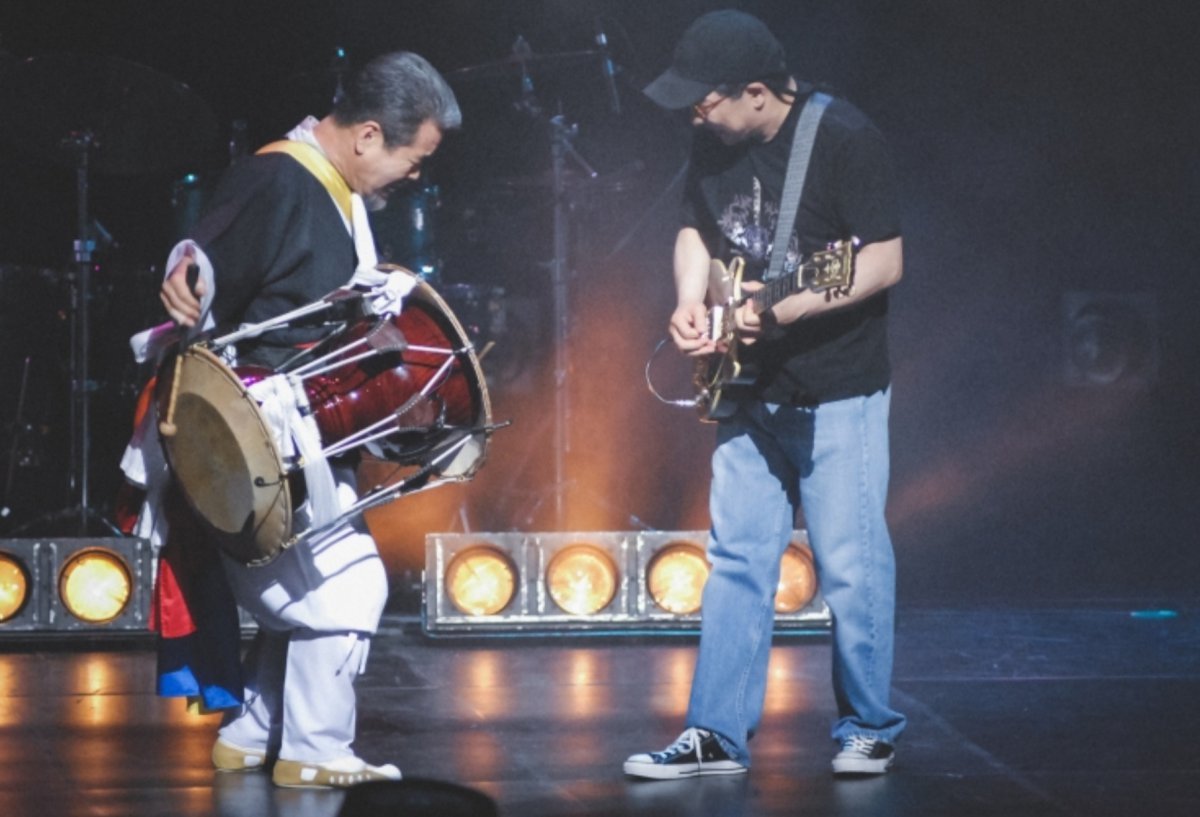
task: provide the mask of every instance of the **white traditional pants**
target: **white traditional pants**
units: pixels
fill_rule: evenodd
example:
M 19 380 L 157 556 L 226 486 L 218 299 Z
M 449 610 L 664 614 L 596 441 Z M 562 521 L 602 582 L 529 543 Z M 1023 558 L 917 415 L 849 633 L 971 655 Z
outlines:
M 359 523 L 312 543 L 302 542 L 284 551 L 266 566 L 250 567 L 223 556 L 230 585 L 239 604 L 256 618 L 260 631 L 244 662 L 246 678 L 245 705 L 229 714 L 220 732 L 223 739 L 240 747 L 263 750 L 290 761 L 325 762 L 352 755 L 356 710 L 354 680 L 365 668 L 370 638 L 376 630 L 388 595 L 386 572 L 372 538 Z M 353 473 L 337 472 L 339 496 L 344 506 L 354 498 Z M 297 524 L 305 524 L 304 514 L 297 513 Z

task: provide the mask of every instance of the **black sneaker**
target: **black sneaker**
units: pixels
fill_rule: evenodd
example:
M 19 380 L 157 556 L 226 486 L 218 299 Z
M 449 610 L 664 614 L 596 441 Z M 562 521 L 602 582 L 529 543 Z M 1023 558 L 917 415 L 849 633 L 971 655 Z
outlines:
M 894 761 L 895 751 L 892 745 L 881 740 L 864 735 L 854 735 L 844 739 L 841 744 L 841 749 L 832 762 L 833 774 L 838 775 L 872 775 L 885 773 Z
M 670 746 L 659 752 L 630 755 L 624 764 L 624 773 L 631 776 L 655 779 L 672 779 L 705 775 L 722 775 L 741 774 L 748 771 L 747 767 L 733 760 L 721 745 L 715 734 L 710 731 L 693 727 L 686 729 Z

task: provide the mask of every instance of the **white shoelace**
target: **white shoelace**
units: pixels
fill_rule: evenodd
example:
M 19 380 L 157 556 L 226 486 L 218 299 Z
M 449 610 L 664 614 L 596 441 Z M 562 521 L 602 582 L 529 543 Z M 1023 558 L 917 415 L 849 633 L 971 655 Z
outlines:
M 677 751 L 681 754 L 685 752 L 694 751 L 697 763 L 701 762 L 701 744 L 705 736 L 698 727 L 689 727 L 682 732 L 675 742 L 657 754 L 665 756 Z
M 859 734 L 853 735 L 843 740 L 841 749 L 842 753 L 854 753 L 869 757 L 872 752 L 877 741 L 873 738 Z

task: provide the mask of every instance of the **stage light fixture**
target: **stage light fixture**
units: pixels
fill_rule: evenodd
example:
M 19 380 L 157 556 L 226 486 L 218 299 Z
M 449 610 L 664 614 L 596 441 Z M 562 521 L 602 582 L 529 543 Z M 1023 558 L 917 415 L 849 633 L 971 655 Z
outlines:
M 116 618 L 126 608 L 132 593 L 132 578 L 129 568 L 117 553 L 101 548 L 91 548 L 74 554 L 66 560 L 61 570 L 58 583 L 60 596 L 66 609 L 80 620 L 94 624 L 106 623 Z
M 154 571 L 155 552 L 146 540 L 131 537 L 93 538 L 45 538 L 31 539 L 0 539 L 0 640 L 11 637 L 29 639 L 49 636 L 148 635 L 148 618 Z
M 817 592 L 817 579 L 811 548 L 804 542 L 793 541 L 787 548 L 782 558 L 780 576 L 775 603 L 775 612 L 781 614 L 796 613 L 810 604 Z
M 445 571 L 445 587 L 448 598 L 459 611 L 468 616 L 490 616 L 499 613 L 509 605 L 516 593 L 518 577 L 517 569 L 511 558 L 503 550 L 488 544 L 478 544 L 459 552 L 451 560 Z
M 10 620 L 21 612 L 29 598 L 30 583 L 28 571 L 22 562 L 10 554 L 0 552 L 0 623 Z
M 696 632 L 700 626 L 703 589 L 710 570 L 705 553 L 708 532 L 608 532 L 431 534 L 427 535 L 423 627 L 428 635 L 550 634 L 559 632 L 628 633 Z M 820 597 L 804 531 L 796 531 L 782 565 L 775 632 L 808 633 L 828 631 L 831 621 L 828 608 Z
M 708 579 L 709 567 L 703 548 L 693 541 L 673 541 L 654 553 L 646 567 L 646 583 L 650 597 L 657 606 L 666 612 L 677 615 L 690 615 L 700 611 L 704 584 Z
M 580 616 L 592 615 L 608 607 L 616 595 L 618 584 L 618 568 L 611 556 L 601 548 L 591 544 L 582 543 L 569 545 L 555 553 L 547 565 L 545 582 L 547 590 L 558 607 L 570 614 Z

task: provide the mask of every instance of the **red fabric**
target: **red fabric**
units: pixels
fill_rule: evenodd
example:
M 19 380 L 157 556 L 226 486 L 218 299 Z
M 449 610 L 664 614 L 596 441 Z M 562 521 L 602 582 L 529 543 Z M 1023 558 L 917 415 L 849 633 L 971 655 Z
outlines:
M 133 424 L 135 429 L 140 424 L 145 415 L 148 411 L 154 396 L 157 377 L 153 375 L 147 382 L 140 393 L 135 407 Z
M 145 491 L 125 481 L 118 489 L 113 511 L 113 519 L 118 529 L 126 535 L 132 535 L 145 498 Z
M 149 625 L 165 638 L 180 638 L 197 632 L 194 604 L 198 603 L 193 594 L 197 592 L 196 577 L 212 567 L 206 560 L 218 558 L 216 552 L 205 542 L 197 524 L 178 490 L 172 489 L 167 490 L 161 511 L 165 515 L 168 526 L 168 538 L 160 552 Z
M 176 561 L 177 549 L 169 544 L 163 550 L 159 562 L 150 617 L 150 628 L 158 632 L 165 638 L 176 638 L 186 636 L 196 632 L 197 628 L 187 603 L 186 595 L 178 579 Z

